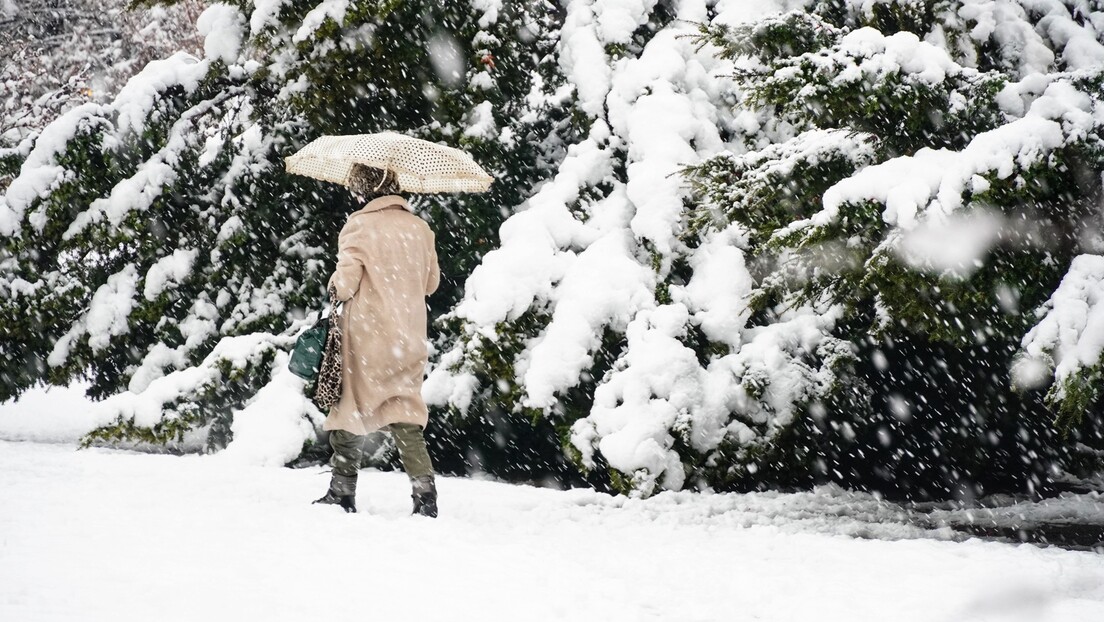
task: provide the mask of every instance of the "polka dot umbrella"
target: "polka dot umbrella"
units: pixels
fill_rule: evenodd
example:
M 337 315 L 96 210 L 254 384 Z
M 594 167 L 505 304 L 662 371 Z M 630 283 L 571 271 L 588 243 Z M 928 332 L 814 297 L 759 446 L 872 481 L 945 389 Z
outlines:
M 466 192 L 481 193 L 488 190 L 493 180 L 468 153 L 458 149 L 392 132 L 373 134 L 334 136 L 321 136 L 284 161 L 288 172 L 348 186 L 354 165 L 358 164 L 393 171 L 401 191 L 413 193 L 449 193 Z

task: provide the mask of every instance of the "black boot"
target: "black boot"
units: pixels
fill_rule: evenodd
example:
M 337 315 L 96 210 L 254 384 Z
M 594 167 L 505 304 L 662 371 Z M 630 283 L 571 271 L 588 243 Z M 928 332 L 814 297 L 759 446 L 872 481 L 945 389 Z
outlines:
M 429 475 L 420 477 L 412 480 L 412 484 L 413 492 L 412 496 L 413 504 L 413 514 L 436 518 L 438 514 L 437 501 L 437 493 L 433 476 Z
M 348 513 L 355 513 L 356 509 L 355 504 L 356 476 L 345 476 L 333 474 L 331 480 L 330 487 L 326 494 L 312 503 L 317 504 L 327 504 L 338 505 Z

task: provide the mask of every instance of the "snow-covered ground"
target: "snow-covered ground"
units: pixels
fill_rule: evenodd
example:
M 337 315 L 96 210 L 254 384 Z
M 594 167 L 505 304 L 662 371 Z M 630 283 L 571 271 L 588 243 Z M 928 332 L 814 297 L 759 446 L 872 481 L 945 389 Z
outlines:
M 1094 621 L 1104 619 L 1104 555 L 973 540 L 953 542 L 949 530 L 929 531 L 899 523 L 895 506 L 830 488 L 807 494 L 705 495 L 670 492 L 644 502 L 582 490 L 561 491 L 453 478 L 441 480 L 441 519 L 409 517 L 408 485 L 403 474 L 363 471 L 358 514 L 308 504 L 325 489 L 329 477 L 320 467 L 300 470 L 243 466 L 219 456 L 167 456 L 94 449 L 78 451 L 71 445 L 0 441 L 0 620 L 375 620 L 424 622 L 434 620 L 703 621 L 707 620 L 820 621 Z
M 35 388 L 27 391 L 18 399 L 0 404 L 0 440 L 19 441 L 31 441 L 51 443 L 76 443 L 86 434 L 102 424 L 89 415 L 95 405 L 85 394 L 86 386 L 80 383 L 68 387 Z

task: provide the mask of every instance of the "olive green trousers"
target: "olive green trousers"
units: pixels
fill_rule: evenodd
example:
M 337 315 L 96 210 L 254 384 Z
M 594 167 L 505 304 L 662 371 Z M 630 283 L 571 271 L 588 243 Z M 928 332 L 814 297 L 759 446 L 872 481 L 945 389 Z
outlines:
M 433 467 L 427 450 L 422 427 L 416 424 L 404 423 L 395 423 L 384 428 L 394 439 L 403 467 L 410 479 L 433 478 Z M 346 478 L 355 477 L 360 466 L 365 436 L 356 434 L 343 430 L 335 430 L 330 433 L 330 444 L 334 451 L 331 463 L 334 475 Z

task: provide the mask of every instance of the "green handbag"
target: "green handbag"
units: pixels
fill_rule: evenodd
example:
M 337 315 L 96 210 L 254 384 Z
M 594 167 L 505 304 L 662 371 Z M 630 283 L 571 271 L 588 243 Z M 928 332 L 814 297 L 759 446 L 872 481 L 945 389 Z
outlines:
M 290 371 L 297 376 L 309 382 L 314 382 L 320 370 L 325 349 L 326 340 L 329 330 L 329 316 L 323 316 L 313 326 L 302 333 L 297 340 L 288 364 Z
M 300 334 L 293 349 L 288 365 L 291 372 L 311 384 L 315 383 L 322 367 L 327 348 L 327 341 L 331 332 L 330 319 L 336 315 L 336 291 L 329 291 L 330 304 L 329 315 L 323 314 L 313 326 Z

